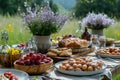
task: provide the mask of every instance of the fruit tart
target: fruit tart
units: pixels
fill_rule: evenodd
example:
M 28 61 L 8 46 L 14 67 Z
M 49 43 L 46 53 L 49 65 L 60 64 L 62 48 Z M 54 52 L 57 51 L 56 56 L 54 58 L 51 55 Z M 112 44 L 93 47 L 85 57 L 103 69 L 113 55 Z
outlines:
M 0 75 L 0 80 L 18 80 L 18 77 L 11 72 L 4 72 L 4 74 Z

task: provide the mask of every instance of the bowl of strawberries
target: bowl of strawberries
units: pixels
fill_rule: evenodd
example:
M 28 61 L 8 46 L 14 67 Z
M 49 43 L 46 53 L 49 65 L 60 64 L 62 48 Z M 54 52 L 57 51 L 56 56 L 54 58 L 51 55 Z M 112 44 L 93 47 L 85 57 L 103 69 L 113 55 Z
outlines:
M 20 70 L 27 72 L 29 74 L 40 74 L 45 72 L 51 68 L 53 63 L 53 60 L 49 57 L 48 57 L 45 55 L 40 53 L 36 54 L 34 53 L 30 53 L 24 56 L 18 60 L 17 59 L 14 63 L 14 68 Z

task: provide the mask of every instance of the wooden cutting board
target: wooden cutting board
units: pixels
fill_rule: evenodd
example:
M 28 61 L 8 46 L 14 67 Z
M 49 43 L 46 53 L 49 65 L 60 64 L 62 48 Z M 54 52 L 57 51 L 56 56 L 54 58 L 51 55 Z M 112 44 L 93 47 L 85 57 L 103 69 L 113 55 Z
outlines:
M 74 53 L 73 53 L 72 57 L 75 57 L 84 56 L 94 51 L 94 48 L 86 48 L 88 49 L 82 52 L 80 52 L 76 53 L 78 52 Z

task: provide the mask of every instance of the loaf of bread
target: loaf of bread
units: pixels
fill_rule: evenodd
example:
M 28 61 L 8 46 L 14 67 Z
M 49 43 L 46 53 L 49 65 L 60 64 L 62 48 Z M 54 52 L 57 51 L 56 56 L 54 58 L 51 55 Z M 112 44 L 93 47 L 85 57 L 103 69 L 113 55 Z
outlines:
M 88 47 L 89 46 L 89 42 L 86 40 L 81 39 L 77 38 L 66 38 L 68 39 L 64 39 L 59 42 L 59 47 L 64 47 L 75 48 L 84 47 Z

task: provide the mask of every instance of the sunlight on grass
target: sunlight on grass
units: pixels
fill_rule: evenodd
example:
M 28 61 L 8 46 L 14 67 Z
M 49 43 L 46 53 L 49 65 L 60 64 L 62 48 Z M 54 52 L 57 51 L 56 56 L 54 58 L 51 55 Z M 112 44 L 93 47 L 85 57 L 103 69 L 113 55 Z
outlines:
M 114 78 L 112 79 L 114 80 L 120 80 L 120 74 L 119 74 Z
M 75 33 L 78 28 L 79 30 L 78 21 L 74 19 L 75 20 L 70 21 L 69 19 L 67 22 L 60 32 L 61 35 L 71 34 L 75 35 L 79 35 Z
M 1 20 L 0 25 L 0 32 L 4 31 L 4 30 L 8 32 L 9 36 L 9 40 L 8 44 L 10 45 L 19 43 L 23 43 L 28 41 L 31 35 L 28 29 L 27 31 L 23 26 L 21 22 L 19 17 L 15 16 L 16 17 L 6 17 L 0 16 L 0 22 Z M 9 29 L 8 25 L 9 25 L 13 26 Z
M 0 22 L 1 20 L 0 25 L 0 32 L 4 30 L 7 30 L 9 35 L 9 43 L 10 45 L 14 44 L 27 42 L 32 35 L 29 30 L 26 30 L 21 21 L 21 18 L 17 16 L 11 17 L 0 16 Z M 68 34 L 72 34 L 72 35 L 80 37 L 81 36 L 81 32 L 77 33 L 76 32 L 77 29 L 79 29 L 78 20 L 74 19 L 72 20 L 68 20 L 67 22 L 60 32 L 56 34 L 60 34 L 58 35 L 60 36 Z M 120 22 L 116 22 L 114 25 L 106 29 L 104 29 L 104 34 L 107 36 L 105 37 L 113 38 L 119 40 L 120 40 Z M 12 26 L 13 31 L 11 32 L 10 30 L 9 32 L 8 25 L 11 24 Z M 88 31 L 91 32 L 91 30 Z

